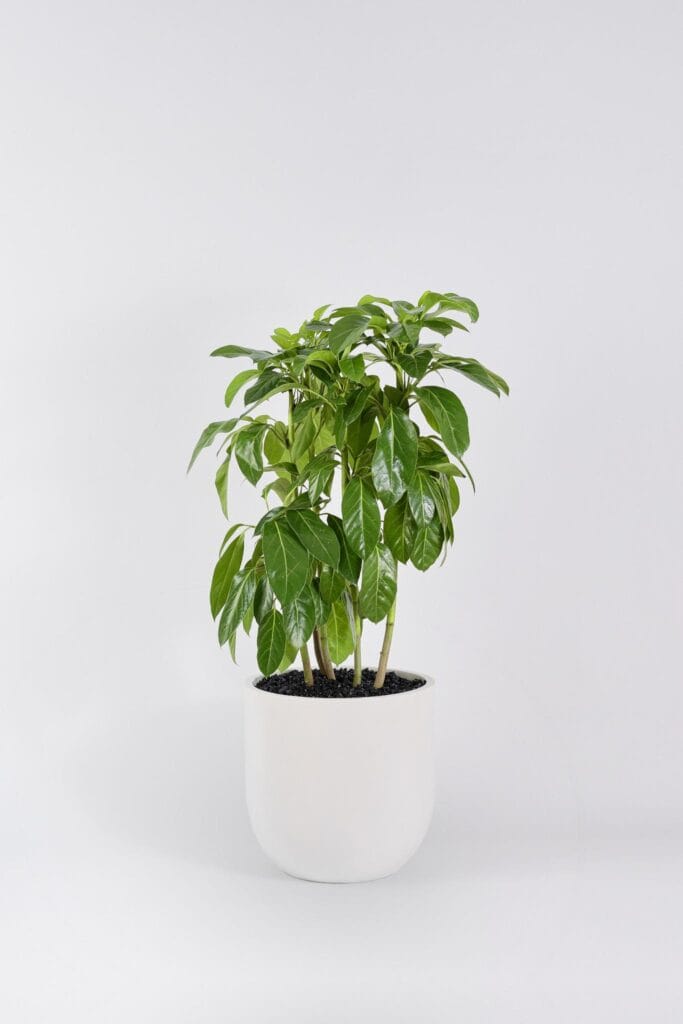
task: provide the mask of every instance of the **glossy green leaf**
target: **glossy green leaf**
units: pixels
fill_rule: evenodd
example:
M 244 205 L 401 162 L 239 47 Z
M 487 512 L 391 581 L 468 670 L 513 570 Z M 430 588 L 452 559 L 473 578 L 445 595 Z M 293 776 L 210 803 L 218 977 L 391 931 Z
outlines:
M 238 571 L 234 576 L 231 583 L 226 602 L 219 624 L 219 641 L 222 646 L 236 631 L 253 600 L 256 586 L 256 576 L 254 568 L 250 567 Z
M 241 388 L 250 380 L 259 375 L 259 370 L 253 368 L 240 371 L 229 383 L 225 392 L 225 406 L 229 407 Z
M 404 412 L 393 407 L 386 418 L 376 442 L 375 451 L 372 462 L 372 477 L 376 492 L 385 507 L 389 507 L 397 502 L 414 476 L 417 464 L 418 437 L 415 425 Z
M 362 558 L 366 557 L 378 543 L 381 523 L 379 510 L 371 489 L 361 477 L 355 477 L 347 484 L 342 501 L 342 512 L 344 531 L 352 550 Z
M 292 510 L 287 513 L 287 523 L 298 540 L 310 553 L 315 559 L 333 567 L 337 567 L 339 563 L 340 551 L 338 541 L 334 531 L 329 526 L 322 522 L 318 515 L 310 510 Z
M 338 353 L 348 348 L 360 340 L 367 326 L 369 320 L 369 316 L 352 313 L 336 321 L 328 336 L 328 346 L 334 353 Z
M 490 391 L 498 396 L 502 393 L 509 395 L 509 387 L 503 378 L 489 370 L 474 358 L 457 357 L 444 354 L 439 354 L 436 364 L 438 368 L 443 369 L 450 368 Z
M 380 544 L 367 556 L 363 564 L 363 570 L 360 594 L 360 612 L 362 617 L 374 622 L 378 622 L 385 618 L 396 596 L 396 561 L 393 554 L 386 545 Z
M 254 423 L 243 429 L 236 435 L 234 447 L 235 457 L 242 472 L 248 481 L 253 484 L 257 484 L 263 473 L 263 437 L 266 426 L 261 423 Z
M 416 532 L 416 525 L 409 506 L 407 497 L 405 494 L 397 504 L 392 507 L 386 512 L 383 531 L 384 541 L 398 561 L 405 563 L 410 559 L 412 547 Z
M 227 358 L 248 357 L 254 362 L 259 362 L 273 357 L 275 353 L 265 350 L 258 350 L 236 345 L 226 345 L 218 348 L 211 352 L 211 356 L 214 356 Z
M 320 595 L 322 599 L 326 604 L 330 605 L 341 596 L 346 586 L 346 583 L 343 576 L 337 571 L 329 566 L 323 566 L 321 570 L 319 579 Z
M 210 423 L 202 432 L 193 451 L 187 470 L 189 472 L 201 451 L 212 444 L 218 435 L 222 433 L 226 434 L 230 433 L 239 421 L 237 418 L 227 421 L 218 421 Z
M 272 519 L 265 523 L 262 535 L 265 566 L 270 583 L 276 595 L 283 605 L 290 603 L 301 591 L 307 582 L 309 566 L 309 557 L 307 552 L 288 528 L 282 517 Z
M 416 379 L 420 379 L 428 370 L 433 354 L 431 350 L 423 347 L 419 347 L 413 351 L 399 354 L 396 358 L 398 365 L 410 376 Z
M 244 401 L 246 405 L 252 405 L 257 404 L 269 396 L 276 393 L 287 383 L 281 374 L 273 370 L 265 370 L 258 378 L 250 388 L 245 392 Z
M 309 586 L 304 588 L 297 597 L 283 607 L 285 631 L 288 641 L 297 648 L 301 648 L 310 638 L 316 623 L 316 608 L 312 591 Z
M 298 462 L 312 445 L 314 441 L 318 427 L 314 412 L 309 414 L 302 422 L 297 425 L 293 444 L 291 450 L 291 457 L 293 462 Z
M 273 607 L 274 603 L 274 595 L 267 576 L 263 574 L 258 581 L 256 586 L 253 604 L 255 620 L 260 624 Z
M 285 632 L 281 613 L 273 608 L 263 620 L 259 626 L 257 637 L 257 662 L 262 673 L 267 676 L 275 672 L 278 668 L 285 651 Z
M 433 520 L 417 530 L 414 540 L 411 558 L 413 565 L 418 569 L 423 571 L 430 567 L 436 560 L 441 550 L 443 537 L 440 525 L 437 519 Z
M 456 456 L 462 456 L 469 446 L 469 433 L 467 415 L 461 402 L 456 395 L 444 388 L 431 386 L 416 389 L 419 404 L 429 424 L 439 432 L 447 448 Z
M 339 366 L 343 374 L 356 382 L 360 382 L 365 374 L 365 363 L 362 355 L 358 355 L 344 358 L 340 360 Z
M 342 520 L 333 515 L 328 515 L 327 520 L 329 527 L 334 531 L 339 545 L 340 553 L 338 568 L 341 575 L 349 582 L 356 583 L 360 574 L 361 566 L 361 559 L 351 548 L 345 533 Z
M 329 617 L 331 608 L 330 604 L 323 600 L 320 591 L 320 580 L 317 578 L 312 581 L 311 588 L 311 593 L 313 598 L 315 622 L 316 626 L 324 625 Z
M 338 665 L 345 661 L 353 652 L 354 646 L 354 639 L 345 599 L 338 599 L 332 606 L 329 618 L 326 624 L 328 645 L 331 658 L 334 664 Z
M 293 664 L 299 654 L 299 650 L 293 646 L 293 645 L 286 641 L 285 644 L 285 651 L 278 667 L 278 672 L 284 672 Z
M 422 527 L 432 520 L 435 510 L 435 504 L 430 479 L 426 473 L 418 471 L 408 487 L 407 492 L 407 498 L 412 515 L 418 527 Z
M 227 519 L 228 513 L 228 507 L 227 503 L 228 493 L 228 476 L 230 461 L 230 453 L 219 466 L 215 476 L 215 486 L 219 499 L 223 513 Z
M 219 559 L 215 567 L 210 588 L 210 600 L 211 614 L 214 619 L 225 605 L 233 578 L 241 566 L 244 548 L 244 536 L 240 535 L 230 543 Z

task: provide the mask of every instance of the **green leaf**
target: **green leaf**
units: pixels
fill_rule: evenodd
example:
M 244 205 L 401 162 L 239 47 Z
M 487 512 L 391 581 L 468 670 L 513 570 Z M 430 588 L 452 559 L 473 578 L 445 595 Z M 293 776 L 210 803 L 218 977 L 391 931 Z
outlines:
M 342 414 L 343 421 L 347 426 L 356 420 L 361 414 L 370 396 L 369 392 L 366 388 L 362 387 L 351 392 L 343 409 Z
M 215 567 L 210 588 L 210 604 L 212 616 L 214 620 L 226 603 L 230 587 L 234 577 L 241 565 L 244 548 L 244 538 L 241 534 L 230 544 L 219 559 Z
M 430 425 L 438 431 L 446 446 L 455 456 L 462 456 L 469 446 L 469 433 L 467 415 L 461 402 L 457 396 L 445 388 L 432 386 L 415 389 L 420 407 Z
M 356 583 L 360 574 L 361 566 L 361 558 L 351 549 L 344 531 L 342 520 L 331 514 L 327 516 L 328 524 L 335 534 L 340 548 L 340 555 L 338 568 L 341 575 L 349 582 Z
M 430 480 L 426 473 L 418 471 L 408 487 L 407 498 L 412 515 L 418 527 L 423 527 L 434 518 L 435 504 Z
M 365 362 L 361 354 L 351 357 L 342 358 L 339 363 L 340 368 L 343 374 L 356 382 L 360 382 L 365 374 Z
M 250 380 L 260 373 L 257 369 L 252 368 L 241 371 L 231 380 L 226 389 L 225 396 L 225 406 L 229 407 L 241 388 Z
M 476 322 L 479 317 L 479 313 L 478 308 L 472 300 L 455 294 L 456 293 L 448 292 L 442 295 L 440 299 L 440 307 L 439 312 L 450 310 L 464 312 L 468 315 L 472 323 Z
M 376 412 L 374 408 L 365 408 L 359 417 L 349 424 L 346 434 L 346 440 L 349 449 L 354 456 L 358 456 L 365 450 L 372 435 L 375 424 Z
M 310 510 L 292 510 L 287 513 L 287 523 L 298 540 L 317 560 L 336 568 L 339 564 L 340 552 L 338 540 L 334 532 L 329 526 L 322 522 L 317 514 Z
M 215 356 L 227 358 L 234 358 L 244 356 L 248 357 L 254 362 L 259 362 L 273 357 L 275 353 L 264 350 L 257 350 L 235 345 L 227 345 L 219 348 L 211 352 L 211 356 Z
M 334 664 L 339 665 L 351 655 L 354 649 L 354 639 L 345 600 L 341 599 L 334 602 L 332 606 L 329 618 L 326 623 L 327 629 L 327 638 L 330 655 Z
M 368 555 L 364 562 L 360 596 L 360 612 L 362 617 L 374 622 L 380 622 L 387 614 L 396 596 L 396 562 L 394 556 L 387 546 L 380 544 Z
M 313 351 L 306 359 L 305 363 L 315 375 L 326 384 L 329 384 L 339 372 L 336 356 L 330 351 L 326 349 Z
M 228 518 L 227 498 L 228 475 L 230 460 L 230 452 L 217 470 L 215 477 L 215 485 L 223 513 Z
M 259 423 L 253 423 L 243 429 L 236 435 L 234 448 L 236 460 L 246 479 L 253 484 L 257 484 L 263 473 L 263 460 L 262 451 L 263 435 L 267 424 Z
M 232 579 L 226 602 L 219 624 L 219 641 L 222 646 L 235 632 L 253 601 L 256 583 L 256 576 L 254 568 L 246 568 L 237 572 Z
M 278 667 L 278 672 L 283 672 L 291 666 L 295 660 L 299 652 L 298 649 L 286 641 L 285 644 L 285 651 L 282 659 Z
M 266 616 L 259 627 L 257 637 L 257 662 L 262 673 L 266 676 L 270 675 L 278 668 L 285 651 L 285 632 L 281 613 L 273 608 Z
M 289 642 L 298 649 L 302 647 L 309 639 L 315 626 L 316 608 L 312 590 L 308 587 L 304 587 L 300 594 L 291 602 L 283 607 L 285 632 Z
M 320 582 L 319 578 L 315 578 L 312 582 L 311 591 L 313 597 L 315 621 L 316 626 L 324 625 L 329 617 L 330 613 L 330 604 L 324 601 L 320 593 Z
M 297 425 L 294 440 L 291 451 L 291 457 L 293 462 L 298 462 L 310 447 L 313 443 L 317 432 L 317 422 L 314 413 L 310 413 L 303 421 Z
M 384 520 L 384 540 L 396 559 L 401 562 L 405 563 L 409 560 L 416 531 L 416 525 L 409 507 L 407 497 L 404 495 L 399 502 L 387 511 Z
M 211 445 L 218 435 L 222 433 L 229 434 L 239 421 L 237 418 L 227 421 L 219 421 L 210 423 L 202 432 L 193 451 L 187 470 L 189 472 L 201 451 L 205 448 Z
M 380 532 L 380 513 L 370 487 L 359 477 L 353 477 L 346 487 L 342 501 L 342 512 L 344 531 L 352 550 L 363 559 L 377 546 Z
M 338 599 L 345 589 L 346 583 L 343 576 L 337 571 L 328 566 L 323 566 L 321 570 L 319 579 L 320 593 L 321 598 L 326 604 L 331 605 L 334 601 Z
M 328 449 L 314 457 L 302 471 L 297 480 L 297 486 L 308 481 L 308 493 L 312 503 L 317 502 L 323 492 L 327 491 L 330 480 L 336 464 L 332 449 Z
M 419 380 L 427 372 L 432 358 L 432 351 L 424 347 L 420 347 L 411 352 L 399 354 L 396 359 L 399 366 L 410 376 Z
M 336 321 L 328 336 L 329 347 L 333 352 L 338 353 L 348 348 L 361 339 L 369 320 L 368 316 L 357 314 L 349 314 Z
M 258 581 L 256 586 L 253 604 L 254 608 L 254 616 L 259 625 L 274 606 L 274 597 L 272 589 L 266 575 L 263 575 Z
M 411 561 L 418 570 L 425 571 L 436 561 L 441 550 L 443 537 L 439 522 L 434 518 L 433 520 L 417 530 L 414 540 Z
M 246 405 L 253 405 L 258 403 L 277 391 L 286 384 L 281 374 L 273 370 L 265 370 L 247 391 L 244 397 L 244 401 Z
M 385 421 L 376 442 L 375 451 L 372 462 L 372 477 L 376 492 L 386 508 L 395 504 L 403 494 L 415 473 L 417 463 L 418 439 L 416 427 L 406 414 L 397 408 L 392 408 Z
M 263 530 L 263 552 L 266 571 L 273 590 L 284 606 L 291 603 L 307 583 L 310 556 L 291 532 L 282 518 L 274 518 L 265 523 Z
M 503 378 L 489 370 L 475 359 L 467 357 L 457 357 L 439 353 L 435 368 L 450 368 L 490 391 L 499 396 L 501 391 L 509 396 L 509 387 Z

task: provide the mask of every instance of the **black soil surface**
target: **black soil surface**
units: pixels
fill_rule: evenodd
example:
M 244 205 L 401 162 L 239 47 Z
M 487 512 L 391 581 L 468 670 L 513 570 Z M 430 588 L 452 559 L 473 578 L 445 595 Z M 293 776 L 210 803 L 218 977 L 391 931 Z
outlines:
M 394 672 L 387 672 L 382 688 L 374 689 L 374 682 L 376 673 L 375 669 L 363 669 L 361 685 L 353 687 L 353 670 L 349 668 L 337 668 L 336 673 L 336 681 L 329 680 L 317 669 L 313 670 L 314 686 L 305 685 L 303 670 L 293 670 L 263 678 L 256 685 L 259 689 L 283 695 L 319 698 L 347 698 L 376 697 L 404 692 L 422 687 L 426 682 L 423 678 L 407 679 Z

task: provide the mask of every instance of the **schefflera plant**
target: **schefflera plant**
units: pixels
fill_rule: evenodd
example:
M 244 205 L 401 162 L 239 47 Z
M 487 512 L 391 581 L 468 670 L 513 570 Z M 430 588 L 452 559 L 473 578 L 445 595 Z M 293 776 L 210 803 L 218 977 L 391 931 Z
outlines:
M 454 540 L 453 520 L 460 503 L 458 478 L 473 478 L 463 459 L 469 445 L 468 418 L 461 400 L 444 382 L 449 370 L 497 395 L 510 393 L 504 379 L 473 358 L 445 352 L 442 339 L 478 320 L 476 303 L 455 293 L 426 291 L 415 304 L 365 294 L 355 306 L 321 307 L 295 332 L 278 327 L 271 336 L 276 348 L 261 350 L 229 344 L 213 351 L 212 356 L 249 359 L 253 366 L 236 374 L 225 389 L 227 408 L 245 387 L 243 413 L 206 426 L 189 461 L 191 467 L 200 451 L 219 440 L 222 456 L 215 483 L 224 513 L 228 515 L 228 470 L 233 460 L 250 483 L 259 487 L 269 508 L 257 524 L 233 524 L 225 534 L 211 583 L 210 602 L 221 644 L 228 644 L 234 659 L 237 630 L 257 624 L 257 661 L 264 676 L 288 668 L 300 653 L 306 684 L 314 685 L 309 641 L 322 674 L 333 680 L 337 666 L 353 654 L 355 686 L 361 683 L 363 622 L 386 623 L 374 685 L 381 689 L 386 674 L 396 615 L 398 563 L 410 563 L 423 572 L 431 567 Z M 276 418 L 260 407 L 286 392 L 287 420 Z

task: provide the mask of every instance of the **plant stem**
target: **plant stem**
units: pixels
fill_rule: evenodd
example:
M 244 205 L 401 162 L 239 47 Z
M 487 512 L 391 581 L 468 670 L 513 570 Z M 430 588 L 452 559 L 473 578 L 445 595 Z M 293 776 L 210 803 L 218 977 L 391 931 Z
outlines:
M 330 655 L 327 639 L 327 627 L 322 624 L 319 628 L 319 634 L 320 646 L 323 664 L 323 670 L 327 678 L 333 681 L 337 680 Z
M 354 670 L 353 687 L 360 685 L 362 676 L 362 657 L 361 650 L 362 620 L 360 615 L 359 606 L 358 588 L 354 586 L 350 588 L 352 605 L 354 620 Z
M 315 627 L 313 634 L 313 640 L 314 650 L 319 669 L 321 672 L 325 673 L 324 664 L 324 660 L 320 643 L 319 627 Z
M 304 676 L 304 680 L 307 686 L 313 686 L 314 681 L 312 671 L 311 663 L 307 645 L 305 643 L 300 650 L 303 666 Z
M 394 627 L 396 610 L 396 599 L 395 599 L 387 615 L 385 631 L 379 662 L 374 684 L 374 688 L 378 689 L 382 687 L 384 683 L 388 662 Z

